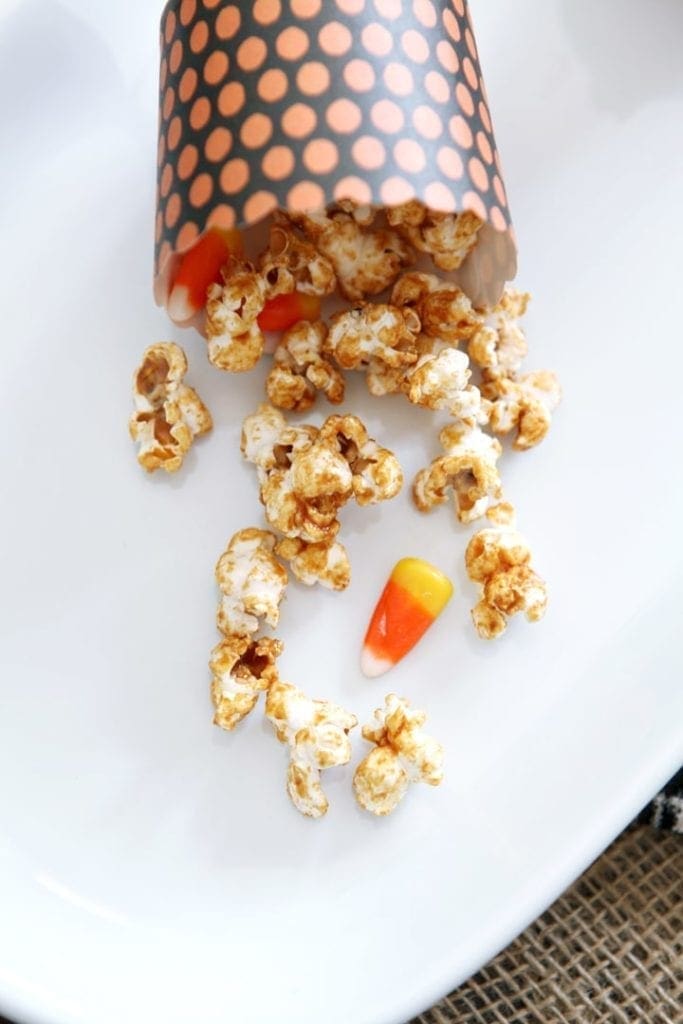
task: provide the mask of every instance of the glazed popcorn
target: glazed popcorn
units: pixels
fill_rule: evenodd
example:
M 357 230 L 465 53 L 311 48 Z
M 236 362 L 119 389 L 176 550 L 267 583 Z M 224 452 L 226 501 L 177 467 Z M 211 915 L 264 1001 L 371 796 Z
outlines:
M 336 536 L 340 527 L 338 513 L 348 499 L 343 483 L 320 468 L 310 480 L 307 497 L 294 490 L 291 468 L 271 470 L 261 487 L 260 493 L 268 523 L 286 537 L 297 538 L 314 543 L 330 543 Z
M 277 556 L 288 563 L 294 576 L 306 585 L 311 586 L 319 582 L 323 587 L 334 590 L 344 590 L 349 586 L 351 573 L 348 555 L 344 546 L 338 541 L 327 543 L 310 543 L 297 538 L 286 538 L 278 542 L 275 551 Z
M 369 207 L 362 207 L 351 213 L 347 202 L 345 210 L 335 206 L 326 212 L 306 214 L 289 214 L 289 219 L 298 225 L 320 253 L 329 259 L 334 267 L 340 292 L 344 297 L 353 302 L 378 294 L 391 286 L 402 269 L 410 265 L 414 259 L 414 251 L 401 235 L 391 229 L 370 227 L 371 221 Z
M 362 303 L 353 308 L 336 314 L 330 319 L 329 332 L 323 349 L 344 369 L 355 370 L 382 366 L 396 368 L 404 367 L 415 363 L 418 357 L 414 344 L 420 330 L 420 322 L 414 311 L 386 304 Z
M 347 764 L 351 757 L 350 730 L 357 725 L 356 717 L 330 701 L 309 699 L 301 690 L 291 684 L 276 682 L 269 688 L 266 703 L 266 715 L 273 725 L 279 740 L 288 745 L 290 757 L 287 774 L 287 789 L 294 806 L 304 815 L 314 818 L 322 817 L 327 811 L 329 805 L 320 782 L 320 770 Z
M 418 200 L 413 199 L 387 210 L 387 220 L 417 251 L 431 256 L 434 263 L 440 269 L 450 271 L 458 269 L 475 246 L 478 240 L 478 234 L 483 222 L 477 215 L 469 211 L 458 213 L 441 212 L 430 210 Z
M 410 371 L 407 383 L 407 396 L 412 403 L 434 410 L 443 410 L 467 424 L 471 424 L 485 420 L 479 389 L 469 383 L 471 372 L 467 355 L 454 348 L 445 348 L 438 353 L 421 356 L 416 366 Z
M 345 381 L 340 371 L 322 356 L 327 329 L 321 321 L 311 322 L 302 320 L 283 333 L 281 340 L 274 352 L 273 364 L 266 381 L 266 389 L 270 402 L 278 408 L 300 412 L 306 411 L 314 404 L 317 391 L 322 392 L 330 403 L 339 404 L 343 401 L 345 392 Z
M 439 440 L 446 453 L 418 473 L 413 484 L 413 497 L 418 510 L 425 512 L 447 501 L 449 489 L 453 491 L 457 516 L 461 523 L 469 523 L 482 516 L 493 501 L 501 496 L 502 488 L 496 463 L 502 452 L 500 442 L 484 433 L 477 424 L 466 424 L 457 422 L 444 428 L 439 435 Z
M 433 786 L 439 785 L 443 778 L 443 749 L 440 743 L 423 732 L 422 727 L 426 720 L 425 712 L 411 709 L 408 701 L 390 693 L 385 699 L 385 707 L 375 710 L 372 722 L 361 729 L 363 738 L 376 745 L 358 766 L 354 774 L 353 785 L 357 801 L 362 808 L 381 817 L 392 812 L 403 798 L 411 782 L 423 782 Z
M 211 697 L 215 710 L 213 723 L 230 732 L 247 716 L 257 703 L 260 694 L 278 680 L 276 661 L 282 650 L 282 643 L 275 638 L 263 637 L 255 640 L 248 636 L 227 636 L 212 650 L 209 666 L 212 673 Z
M 481 326 L 481 316 L 475 309 L 466 294 L 453 282 L 443 280 L 435 275 L 416 272 L 405 273 L 396 283 L 391 294 L 391 304 L 406 310 L 411 309 L 416 313 L 424 334 L 457 346 L 460 341 L 469 339 Z
M 257 320 L 265 305 L 267 293 L 265 280 L 247 260 L 231 258 L 222 269 L 223 284 L 212 283 L 207 290 L 206 319 L 206 335 L 209 359 L 217 368 L 233 372 L 251 371 L 263 354 L 264 337 Z
M 364 227 L 370 226 L 375 221 L 377 214 L 376 208 L 369 204 L 360 204 L 350 199 L 341 199 L 336 202 L 336 207 L 353 217 L 358 224 Z
M 278 466 L 284 467 L 289 465 L 289 457 L 293 451 L 310 445 L 317 435 L 317 429 L 313 427 L 302 427 L 290 426 L 280 411 L 263 402 L 255 413 L 246 417 L 242 426 L 241 451 L 246 459 L 258 467 L 260 482 L 265 479 L 268 471 Z
M 409 364 L 394 367 L 387 365 L 379 360 L 372 360 L 368 365 L 366 373 L 366 381 L 369 392 L 374 396 L 379 397 L 389 394 L 403 393 L 407 395 L 411 377 L 423 356 L 436 355 L 449 346 L 440 340 L 421 333 L 415 337 L 411 337 L 409 343 L 403 342 L 399 344 L 399 351 L 410 351 L 415 353 L 417 360 Z
M 512 447 L 517 450 L 526 450 L 540 443 L 545 437 L 551 425 L 552 414 L 561 401 L 561 389 L 555 372 L 542 370 L 520 375 L 501 375 L 485 370 L 482 375 L 482 394 L 485 400 L 491 431 L 501 435 L 516 431 Z
M 508 286 L 496 306 L 488 312 L 484 311 L 481 315 L 481 325 L 469 340 L 469 353 L 471 360 L 483 369 L 493 371 L 499 374 L 510 374 L 518 370 L 528 351 L 528 347 L 524 333 L 517 321 L 524 315 L 531 297 L 528 293 L 523 293 Z
M 281 413 L 263 404 L 256 413 L 246 418 L 243 426 L 242 451 L 246 458 L 258 466 L 261 498 L 269 524 L 287 537 L 300 539 L 309 543 L 332 542 L 339 529 L 338 512 L 352 496 L 362 505 L 392 498 L 402 486 L 402 471 L 393 454 L 375 443 L 357 417 L 328 416 L 319 430 L 312 426 L 288 427 Z
M 305 294 L 323 296 L 331 294 L 336 286 L 335 272 L 331 262 L 316 249 L 314 245 L 302 238 L 294 231 L 285 218 L 279 215 L 276 222 L 271 228 L 269 246 L 259 259 L 258 266 L 265 283 L 267 299 L 283 294 L 289 294 L 296 290 Z
M 478 532 L 471 538 L 464 556 L 468 577 L 482 586 L 481 598 L 471 613 L 477 633 L 484 639 L 492 639 L 505 632 L 508 617 L 522 611 L 529 622 L 536 622 L 544 616 L 547 605 L 546 583 L 530 567 L 531 552 L 526 541 L 515 529 L 513 507 L 506 503 L 489 510 L 488 516 L 493 525 Z
M 344 458 L 352 473 L 351 484 L 354 498 L 359 505 L 375 504 L 395 497 L 403 486 L 403 474 L 400 464 L 391 451 L 382 447 L 368 435 L 366 428 L 357 416 L 329 416 L 320 428 L 319 444 L 328 446 Z
M 212 417 L 194 389 L 182 383 L 188 367 L 184 351 L 176 343 L 160 343 L 147 348 L 133 378 L 133 393 L 135 409 L 129 420 L 130 435 L 139 446 L 137 458 L 141 466 L 150 473 L 160 468 L 170 473 L 176 472 L 180 467 L 195 438 L 212 430 Z
M 218 629 L 227 636 L 254 634 L 264 620 L 271 626 L 276 626 L 279 618 L 279 606 L 284 594 L 288 580 L 286 570 L 273 555 L 276 539 L 271 532 L 255 528 L 248 528 L 235 533 L 216 565 L 215 576 L 222 595 L 217 615 Z
M 352 494 L 352 474 L 347 462 L 328 447 L 313 446 L 320 432 L 313 426 L 289 427 L 281 414 L 263 404 L 256 413 L 246 418 L 243 429 L 243 454 L 259 467 L 260 496 L 268 523 L 287 537 L 300 539 L 313 543 L 333 541 L 339 529 L 338 512 Z M 271 428 L 276 413 L 282 424 L 282 432 L 273 440 L 271 455 L 267 456 L 266 447 L 252 440 Z

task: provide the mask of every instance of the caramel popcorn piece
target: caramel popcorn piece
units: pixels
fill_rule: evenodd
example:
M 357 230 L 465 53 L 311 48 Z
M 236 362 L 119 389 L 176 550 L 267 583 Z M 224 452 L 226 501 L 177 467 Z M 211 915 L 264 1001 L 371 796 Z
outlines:
M 482 377 L 482 394 L 486 401 L 491 431 L 503 435 L 515 430 L 516 434 L 512 447 L 517 450 L 526 450 L 540 443 L 545 437 L 551 425 L 552 414 L 561 401 L 561 388 L 555 372 L 542 370 L 520 375 L 502 375 L 484 370 Z
M 255 640 L 248 636 L 227 636 L 212 650 L 209 666 L 212 673 L 211 697 L 215 710 L 213 723 L 230 732 L 247 716 L 257 703 L 260 694 L 278 680 L 276 661 L 282 650 L 282 643 L 275 638 L 263 637 Z
M 523 293 L 508 286 L 496 306 L 491 311 L 481 313 L 481 325 L 472 336 L 469 343 L 469 353 L 471 360 L 483 369 L 505 374 L 511 374 L 518 370 L 527 353 L 528 348 L 524 332 L 517 321 L 524 315 L 531 297 L 528 293 Z
M 320 770 L 348 763 L 351 757 L 350 730 L 357 725 L 356 717 L 330 701 L 309 699 L 301 690 L 291 684 L 276 682 L 269 688 L 266 703 L 266 715 L 273 725 L 279 740 L 288 745 L 290 757 L 287 774 L 287 789 L 294 806 L 304 815 L 314 818 L 322 817 L 327 811 L 329 805 L 320 782 Z
M 263 404 L 257 412 L 245 420 L 243 428 L 242 451 L 258 467 L 261 497 L 269 524 L 289 538 L 297 538 L 310 543 L 331 543 L 339 529 L 338 513 L 352 495 L 360 505 L 386 500 L 398 493 L 403 479 L 400 465 L 393 454 L 369 437 L 361 421 L 356 417 L 329 416 L 318 431 L 314 426 L 288 427 L 281 413 Z
M 216 580 L 222 594 L 217 616 L 218 629 L 227 636 L 236 635 L 243 636 L 256 632 L 263 618 L 270 626 L 276 626 L 279 618 L 279 605 L 284 595 L 288 579 L 286 570 L 273 555 L 276 539 L 272 533 L 256 528 L 248 528 L 235 533 L 217 564 L 215 571 Z
M 478 241 L 478 234 L 483 222 L 477 215 L 469 211 L 458 213 L 441 212 L 430 210 L 417 200 L 413 199 L 387 210 L 387 220 L 417 251 L 431 256 L 434 263 L 439 269 L 451 271 L 459 268 Z
M 436 355 L 444 348 L 448 347 L 447 343 L 421 333 L 407 342 L 400 342 L 398 351 L 404 351 L 408 350 L 415 353 L 417 360 L 411 364 L 394 367 L 388 366 L 379 360 L 372 360 L 368 365 L 366 375 L 366 381 L 369 392 L 373 395 L 379 397 L 389 394 L 403 393 L 407 394 L 411 377 L 422 357 L 428 355 Z
M 207 290 L 206 321 L 206 334 L 209 358 L 212 364 L 220 369 L 232 372 L 244 372 L 252 369 L 262 356 L 265 339 L 256 319 L 265 306 L 267 289 L 264 279 L 248 261 L 231 258 L 222 270 L 223 284 L 212 283 Z
M 363 303 L 353 308 L 336 314 L 331 318 L 328 336 L 324 347 L 327 354 L 331 355 L 343 369 L 356 370 L 379 364 L 388 367 L 398 368 L 414 364 L 418 359 L 414 342 L 420 330 L 419 320 L 414 311 L 385 304 Z
M 479 531 L 472 537 L 466 550 L 465 563 L 469 578 L 482 586 L 482 597 L 472 610 L 472 618 L 478 634 L 485 639 L 492 639 L 505 632 L 508 617 L 523 611 L 530 622 L 537 622 L 544 616 L 547 606 L 547 592 L 545 583 L 530 566 L 531 552 L 526 541 L 514 528 L 514 511 L 510 505 L 504 504 L 490 510 L 488 516 L 494 525 Z
M 426 720 L 425 712 L 411 709 L 408 701 L 390 693 L 385 699 L 385 707 L 375 710 L 372 722 L 362 728 L 362 736 L 376 747 L 359 763 L 354 775 L 353 784 L 356 800 L 363 809 L 382 817 L 392 812 L 403 798 L 411 782 L 423 782 L 433 786 L 439 785 L 443 778 L 443 749 L 440 743 L 423 732 L 422 727 Z
M 310 478 L 307 488 L 308 496 L 298 493 L 294 488 L 292 469 L 277 469 L 270 472 L 261 486 L 261 495 L 266 517 L 270 525 L 289 538 L 298 538 L 313 543 L 330 543 L 339 531 L 340 525 L 338 518 L 339 511 L 348 499 L 348 492 L 344 487 L 346 474 L 340 479 L 338 473 L 328 474 L 315 461 L 316 475 Z M 317 486 L 320 493 L 314 493 Z
M 301 238 L 283 218 L 279 219 L 271 228 L 269 246 L 259 259 L 258 266 L 265 283 L 267 300 L 281 294 L 290 294 L 296 290 L 309 295 L 322 296 L 331 294 L 337 285 L 333 266 L 329 259 L 322 255 L 311 242 Z
M 281 412 L 266 403 L 262 403 L 254 414 L 247 416 L 243 423 L 241 438 L 241 452 L 247 460 L 257 466 L 260 472 L 265 472 L 275 467 L 278 461 L 276 450 L 281 436 L 287 427 L 287 422 Z
M 267 394 L 273 405 L 279 408 L 301 412 L 308 410 L 314 404 L 317 391 L 321 391 L 331 404 L 339 404 L 343 401 L 345 392 L 345 381 L 340 371 L 322 356 L 323 346 L 328 331 L 323 323 L 302 320 L 284 332 L 283 336 L 274 353 L 273 365 L 266 381 Z
M 482 410 L 481 396 L 478 388 L 469 384 L 471 373 L 467 355 L 454 348 L 446 348 L 434 355 L 430 354 L 420 357 L 416 366 L 410 373 L 407 384 L 407 396 L 412 403 L 434 410 L 444 410 L 468 424 L 484 421 L 486 417 Z
M 177 472 L 195 438 L 213 429 L 211 415 L 194 390 L 182 382 L 188 367 L 184 351 L 176 343 L 158 343 L 147 348 L 133 378 L 133 391 L 135 410 L 129 421 L 130 436 L 139 446 L 137 458 L 141 466 L 150 473 L 162 467 L 168 473 Z
M 435 275 L 416 272 L 412 272 L 403 275 L 395 284 L 391 297 L 392 304 L 405 309 L 412 308 L 419 318 L 424 333 L 429 336 L 439 338 L 446 342 L 456 345 L 462 340 L 468 340 L 482 325 L 481 315 L 475 309 L 466 294 L 452 282 L 442 280 Z
M 300 581 L 309 586 L 319 583 L 326 588 L 340 591 L 346 589 L 350 583 L 351 573 L 348 555 L 344 546 L 338 541 L 327 543 L 309 543 L 297 538 L 285 538 L 278 543 L 274 552 L 290 565 L 291 571 Z
M 362 204 L 350 199 L 342 199 L 335 202 L 335 207 L 343 211 L 353 217 L 358 224 L 364 227 L 368 227 L 374 222 L 377 211 L 371 204 Z
M 290 219 L 296 223 L 318 250 L 331 261 L 335 271 L 339 288 L 343 296 L 353 302 L 378 294 L 392 285 L 401 270 L 414 262 L 414 252 L 404 238 L 392 229 L 370 227 L 359 221 L 359 213 L 337 207 L 318 214 L 290 214 Z M 369 223 L 369 208 L 359 207 L 362 222 Z
M 352 489 L 356 502 L 362 506 L 389 500 L 398 494 L 403 484 L 403 474 L 400 464 L 391 451 L 380 446 L 374 439 L 370 438 L 365 427 L 357 416 L 329 416 L 320 429 L 320 443 L 332 445 L 345 459 L 352 473 Z
M 484 515 L 492 500 L 500 497 L 502 490 L 496 463 L 502 452 L 500 442 L 484 433 L 479 426 L 455 423 L 444 428 L 439 435 L 440 443 L 447 452 L 417 474 L 413 486 L 413 496 L 417 508 L 424 512 L 448 501 L 448 490 L 453 490 L 457 517 L 463 523 L 469 523 Z
M 339 530 L 337 512 L 352 494 L 352 475 L 347 463 L 339 454 L 319 446 L 311 450 L 319 434 L 318 429 L 310 425 L 289 427 L 280 412 L 264 404 L 243 422 L 242 451 L 246 458 L 258 466 L 261 499 L 269 524 L 289 538 L 297 537 L 311 543 L 330 542 Z

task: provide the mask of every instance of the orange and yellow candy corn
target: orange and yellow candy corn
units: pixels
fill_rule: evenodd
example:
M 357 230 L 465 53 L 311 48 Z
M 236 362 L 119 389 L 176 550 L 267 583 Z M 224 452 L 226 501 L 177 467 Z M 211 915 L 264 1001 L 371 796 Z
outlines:
M 301 320 L 313 321 L 320 317 L 321 301 L 319 297 L 296 291 L 289 294 L 278 295 L 268 301 L 257 319 L 258 324 L 262 331 L 284 331 Z
M 183 254 L 173 281 L 167 306 L 169 316 L 175 323 L 184 324 L 205 306 L 207 290 L 210 284 L 221 281 L 221 269 L 231 255 L 239 254 L 242 250 L 242 240 L 240 232 L 235 229 L 225 229 L 215 226 L 208 229 L 191 249 Z
M 415 645 L 443 610 L 453 594 L 453 585 L 447 577 L 432 565 L 419 558 L 403 558 L 396 564 L 375 609 L 365 638 L 361 656 L 361 669 L 365 675 L 372 678 L 381 675 L 399 662 Z

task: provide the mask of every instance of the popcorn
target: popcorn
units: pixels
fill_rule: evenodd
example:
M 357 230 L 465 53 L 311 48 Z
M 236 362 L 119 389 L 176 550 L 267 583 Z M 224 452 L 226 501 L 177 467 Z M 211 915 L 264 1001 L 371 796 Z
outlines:
M 403 275 L 395 284 L 391 297 L 392 304 L 404 309 L 411 308 L 418 316 L 424 333 L 455 345 L 461 340 L 468 340 L 482 325 L 481 315 L 475 310 L 466 294 L 453 282 L 443 280 L 434 275 L 414 272 Z
M 258 265 L 266 287 L 266 295 L 269 300 L 278 295 L 291 293 L 296 290 L 304 294 L 323 296 L 331 294 L 337 285 L 332 263 L 316 249 L 314 245 L 299 236 L 288 224 L 284 218 L 279 218 L 277 223 L 271 227 L 269 247 L 259 258 Z
M 266 702 L 266 715 L 273 725 L 279 740 L 288 745 L 290 758 L 287 775 L 287 790 L 294 805 L 304 816 L 320 818 L 327 812 L 329 804 L 320 784 L 320 770 L 349 763 L 351 755 L 351 746 L 348 734 L 357 724 L 357 718 L 330 701 L 309 699 L 301 690 L 291 684 L 276 682 L 269 689 Z
M 531 552 L 525 540 L 514 528 L 514 511 L 509 504 L 502 504 L 489 511 L 488 515 L 494 525 L 479 531 L 470 540 L 464 557 L 469 578 L 482 586 L 482 597 L 471 612 L 476 631 L 483 639 L 493 639 L 505 631 L 508 617 L 522 611 L 529 622 L 536 622 L 544 616 L 547 606 L 547 592 L 545 583 L 530 566 Z
M 179 469 L 195 438 L 213 429 L 211 415 L 194 390 L 182 382 L 188 367 L 186 355 L 176 343 L 160 343 L 147 348 L 133 378 L 133 391 L 135 410 L 128 421 L 131 438 L 139 444 L 138 462 L 149 473 L 161 468 L 170 473 Z
M 486 418 L 482 410 L 481 397 L 479 389 L 468 383 L 471 376 L 468 356 L 456 349 L 446 348 L 435 355 L 429 354 L 420 357 L 416 366 L 409 374 L 407 393 L 409 400 L 413 403 L 434 410 L 443 410 L 467 423 L 483 422 Z
M 387 210 L 387 221 L 419 252 L 429 254 L 438 268 L 449 271 L 459 268 L 478 241 L 478 234 L 483 222 L 477 215 L 469 211 L 458 213 L 441 212 L 430 210 L 417 200 L 413 199 Z
M 403 474 L 400 464 L 391 451 L 382 447 L 368 435 L 366 428 L 357 416 L 329 416 L 320 429 L 319 443 L 332 445 L 344 457 L 352 473 L 351 485 L 356 502 L 360 505 L 375 504 L 395 497 L 403 486 Z
M 478 425 L 455 423 L 444 428 L 439 435 L 439 440 L 446 452 L 417 474 L 413 486 L 413 496 L 417 508 L 424 512 L 448 500 L 448 488 L 453 490 L 457 517 L 463 523 L 469 523 L 484 515 L 492 500 L 500 497 L 502 490 L 496 463 L 502 452 L 500 442 L 484 433 Z
M 256 413 L 246 419 L 243 426 L 242 453 L 258 467 L 261 497 L 269 524 L 289 538 L 298 538 L 309 543 L 332 542 L 339 529 L 338 512 L 352 495 L 361 506 L 394 497 L 402 485 L 402 471 L 393 454 L 370 438 L 358 417 L 329 416 L 318 431 L 314 426 L 288 427 L 281 413 L 263 404 Z
M 256 632 L 263 618 L 270 626 L 276 626 L 279 618 L 279 605 L 284 595 L 288 579 L 286 570 L 275 558 L 273 552 L 277 540 L 272 533 L 256 528 L 248 528 L 235 533 L 216 565 L 215 576 L 222 595 L 217 615 L 218 629 L 227 636 L 236 635 L 242 636 Z
M 300 581 L 309 586 L 319 583 L 324 587 L 335 590 L 345 590 L 350 583 L 351 571 L 348 555 L 344 546 L 339 542 L 335 541 L 327 543 L 310 543 L 297 538 L 285 538 L 276 545 L 275 552 L 279 557 L 288 562 L 293 573 Z
M 469 358 L 483 369 L 505 374 L 510 374 L 518 370 L 528 351 L 528 347 L 524 333 L 517 321 L 525 313 L 531 296 L 506 286 L 503 295 L 496 306 L 489 312 L 482 314 L 481 325 L 469 340 Z
M 325 352 L 333 357 L 342 368 L 354 370 L 381 365 L 394 368 L 398 368 L 413 364 L 418 360 L 414 342 L 420 330 L 419 319 L 413 310 L 404 310 L 392 305 L 367 303 L 362 303 L 355 307 L 336 314 L 331 318 L 328 336 L 324 348 Z
M 367 369 L 366 382 L 370 394 L 376 397 L 382 397 L 386 395 L 404 392 L 408 378 L 410 367 L 389 367 L 378 361 L 370 364 Z
M 443 778 L 443 749 L 440 743 L 422 731 L 426 716 L 425 712 L 411 709 L 407 700 L 390 693 L 385 699 L 385 707 L 375 710 L 372 722 L 361 729 L 363 737 L 376 745 L 357 767 L 354 775 L 353 784 L 356 800 L 362 808 L 380 817 L 391 813 L 403 798 L 411 782 L 423 782 L 433 786 L 439 785 Z
M 222 270 L 223 284 L 214 283 L 207 289 L 206 332 L 209 359 L 217 368 L 233 372 L 244 372 L 252 369 L 260 359 L 264 349 L 264 337 L 257 319 L 265 305 L 267 288 L 263 278 L 248 261 L 232 257 Z
M 526 450 L 540 443 L 547 434 L 551 424 L 552 414 L 561 401 L 561 389 L 557 376 L 551 371 L 542 370 L 528 373 L 521 376 L 496 374 L 485 370 L 482 377 L 482 393 L 486 401 L 490 428 L 497 434 L 503 435 L 516 430 L 513 448 L 517 450 Z
M 246 458 L 258 466 L 260 494 L 268 523 L 287 537 L 296 537 L 312 543 L 327 542 L 333 539 L 339 528 L 337 513 L 352 492 L 352 475 L 347 463 L 330 451 L 309 452 L 320 432 L 312 426 L 289 427 L 280 412 L 265 404 L 243 422 L 242 451 Z
M 361 204 L 351 199 L 342 199 L 337 201 L 335 205 L 339 209 L 352 216 L 357 223 L 364 227 L 370 226 L 375 221 L 377 210 L 369 204 Z
M 214 723 L 224 729 L 231 731 L 246 717 L 256 704 L 260 693 L 279 680 L 275 661 L 282 652 L 282 643 L 277 639 L 265 637 L 254 640 L 247 636 L 227 636 L 212 650 L 209 666 L 213 676 L 211 687 L 211 698 L 215 708 Z
M 293 485 L 291 471 L 279 469 L 271 472 L 261 487 L 261 499 L 264 505 L 266 518 L 272 527 L 290 538 L 298 538 L 313 543 L 330 543 L 339 531 L 340 525 L 337 515 L 347 499 L 346 492 L 305 496 L 297 494 Z M 309 492 L 317 486 L 323 488 L 320 481 L 324 479 L 324 474 L 320 473 L 310 480 Z
M 271 403 L 278 408 L 304 412 L 314 404 L 317 391 L 322 391 L 330 403 L 339 404 L 344 400 L 345 382 L 342 373 L 322 356 L 323 344 L 327 335 L 327 329 L 321 320 L 313 323 L 302 320 L 286 331 L 274 352 L 273 365 L 266 381 L 266 390 Z
M 266 403 L 262 403 L 258 408 L 256 413 L 246 417 L 243 423 L 241 438 L 241 452 L 247 460 L 257 466 L 259 470 L 264 472 L 273 468 L 277 463 L 276 447 L 282 434 L 287 428 L 287 423 L 281 412 Z
M 436 354 L 448 346 L 445 342 L 420 333 L 407 344 L 404 342 L 399 345 L 399 351 L 413 350 L 418 359 L 411 364 L 395 367 L 388 366 L 379 360 L 372 360 L 367 367 L 366 380 L 368 389 L 372 395 L 380 397 L 388 394 L 407 393 L 410 379 L 422 356 Z
M 290 219 L 300 227 L 308 238 L 322 254 L 330 260 L 336 273 L 339 289 L 344 297 L 354 302 L 379 293 L 390 287 L 402 269 L 414 262 L 414 252 L 401 235 L 385 228 L 369 228 L 371 210 L 366 207 L 355 208 L 353 214 L 337 206 L 326 212 L 307 214 L 290 214 Z

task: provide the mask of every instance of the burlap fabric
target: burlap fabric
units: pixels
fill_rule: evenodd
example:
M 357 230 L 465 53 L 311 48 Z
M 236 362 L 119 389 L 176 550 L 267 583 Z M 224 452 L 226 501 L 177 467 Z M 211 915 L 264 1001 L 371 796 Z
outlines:
M 659 833 L 642 824 L 626 831 L 560 899 L 505 950 L 453 994 L 414 1020 L 413 1024 L 580 1024 L 683 1024 L 683 843 L 679 835 Z

